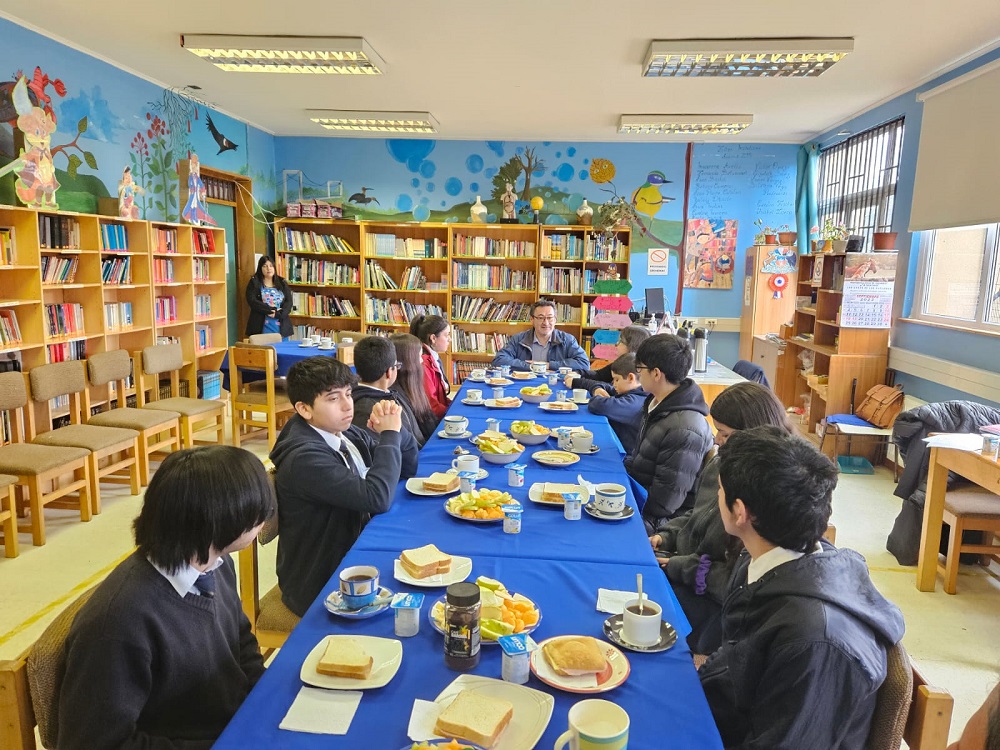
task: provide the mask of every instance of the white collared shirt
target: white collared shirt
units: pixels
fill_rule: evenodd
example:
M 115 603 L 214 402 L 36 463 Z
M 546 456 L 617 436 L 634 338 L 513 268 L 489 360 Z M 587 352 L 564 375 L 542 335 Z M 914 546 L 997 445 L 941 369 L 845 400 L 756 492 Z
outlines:
M 368 470 L 362 457 L 355 446 L 348 440 L 343 438 L 339 435 L 333 434 L 318 428 L 313 425 L 309 426 L 317 431 L 328 445 L 335 451 L 340 453 L 342 441 L 353 460 L 356 470 L 361 478 L 365 478 Z
M 172 586 L 182 599 L 186 594 L 203 595 L 195 586 L 195 582 L 202 574 L 216 570 L 224 564 L 224 559 L 221 555 L 212 566 L 204 571 L 200 571 L 189 563 L 175 572 L 169 572 L 161 568 L 151 561 L 150 563 Z
M 800 559 L 806 554 L 780 547 L 776 547 L 752 560 L 748 567 L 747 584 L 751 584 L 762 578 L 765 574 L 785 563 Z M 822 551 L 822 545 L 817 543 L 815 549 L 807 554 L 814 554 Z

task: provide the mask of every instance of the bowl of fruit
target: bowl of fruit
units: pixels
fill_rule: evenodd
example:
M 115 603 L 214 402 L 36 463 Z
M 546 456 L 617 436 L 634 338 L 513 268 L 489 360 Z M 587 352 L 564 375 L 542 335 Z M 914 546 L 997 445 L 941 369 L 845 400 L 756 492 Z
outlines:
M 546 384 L 542 384 L 537 386 L 525 386 L 520 389 L 520 393 L 521 397 L 525 402 L 537 404 L 547 401 L 552 397 L 552 389 Z
M 516 441 L 501 434 L 496 436 L 492 435 L 488 431 L 479 435 L 476 440 L 476 445 L 480 449 L 482 459 L 489 463 L 501 465 L 512 463 L 520 458 L 525 447 Z
M 533 421 L 520 420 L 512 422 L 510 430 L 511 436 L 518 442 L 524 445 L 535 445 L 544 443 L 551 433 L 548 428 Z

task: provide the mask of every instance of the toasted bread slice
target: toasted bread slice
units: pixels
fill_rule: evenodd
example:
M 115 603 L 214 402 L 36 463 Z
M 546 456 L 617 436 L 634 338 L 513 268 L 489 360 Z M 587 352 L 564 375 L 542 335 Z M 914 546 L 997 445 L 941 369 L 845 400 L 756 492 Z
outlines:
M 433 492 L 447 492 L 455 489 L 460 485 L 460 480 L 457 474 L 452 474 L 441 472 L 436 472 L 423 480 L 423 489 Z
M 317 665 L 317 672 L 326 675 L 357 679 L 367 679 L 372 671 L 373 659 L 365 650 L 358 641 L 350 638 L 331 638 L 328 642 L 324 653 Z
M 421 579 L 437 574 L 450 572 L 453 557 L 442 552 L 433 544 L 429 544 L 422 547 L 403 551 L 400 555 L 400 563 L 405 571 L 414 578 Z
M 513 705 L 507 701 L 467 690 L 463 690 L 439 716 L 435 725 L 434 732 L 445 737 L 472 742 L 487 748 L 492 748 L 513 716 Z
M 545 482 L 543 486 L 542 495 L 542 501 L 550 503 L 564 503 L 563 493 L 575 493 L 580 494 L 580 488 L 578 484 L 559 483 Z
M 518 397 L 502 397 L 495 400 L 495 406 L 515 406 L 520 405 L 521 401 Z
M 605 668 L 606 660 L 604 653 L 594 638 L 586 636 L 577 636 L 555 639 L 543 644 L 543 654 L 550 665 L 557 674 L 565 676 L 577 676 L 601 672 Z

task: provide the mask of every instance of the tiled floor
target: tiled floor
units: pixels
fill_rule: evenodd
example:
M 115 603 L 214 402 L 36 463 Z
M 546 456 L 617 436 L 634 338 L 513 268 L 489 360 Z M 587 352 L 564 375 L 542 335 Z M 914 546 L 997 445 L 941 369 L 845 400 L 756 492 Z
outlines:
M 901 502 L 891 494 L 894 486 L 889 471 L 881 470 L 874 476 L 842 475 L 835 499 L 833 521 L 837 527 L 839 545 L 854 548 L 866 556 L 878 588 L 904 611 L 907 628 L 904 644 L 930 681 L 951 691 L 957 701 L 951 730 L 953 740 L 1000 676 L 1000 643 L 996 637 L 1000 603 L 1000 584 L 979 568 L 962 568 L 958 596 L 947 596 L 940 588 L 933 594 L 916 591 L 914 568 L 899 566 L 883 546 Z M 104 493 L 103 513 L 84 525 L 69 511 L 47 511 L 48 545 L 33 549 L 28 535 L 21 534 L 22 554 L 16 560 L 0 559 L 0 659 L 11 659 L 26 649 L 64 605 L 103 576 L 131 551 L 131 523 L 140 506 L 141 498 L 128 496 L 125 488 L 109 487 Z M 269 545 L 261 550 L 262 591 L 273 585 L 275 545 Z M 263 440 L 254 440 L 244 446 L 261 456 L 265 452 Z

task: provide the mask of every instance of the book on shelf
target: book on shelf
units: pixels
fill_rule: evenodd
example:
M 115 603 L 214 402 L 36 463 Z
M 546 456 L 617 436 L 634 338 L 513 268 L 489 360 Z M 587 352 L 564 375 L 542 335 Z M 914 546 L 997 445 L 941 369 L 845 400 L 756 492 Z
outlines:
M 162 258 L 153 258 L 153 271 L 154 283 L 172 283 L 175 281 L 174 270 L 174 263 L 172 259 Z
M 193 229 L 193 236 L 194 254 L 216 254 L 216 249 L 214 233 L 212 231 L 204 229 Z
M 122 302 L 114 302 L 104 303 L 105 317 L 105 329 L 110 332 L 131 328 L 133 325 L 133 307 L 131 302 L 124 301 Z
M 585 259 L 593 261 L 627 261 L 627 246 L 616 234 L 610 240 L 597 234 L 591 234 L 587 242 Z
M 318 233 L 313 231 L 302 231 L 293 229 L 289 227 L 284 227 L 282 232 L 278 232 L 278 237 L 283 239 L 283 245 L 280 249 L 284 251 L 295 250 L 313 252 L 344 253 L 356 253 L 356 251 L 348 241 L 335 235 Z
M 178 311 L 176 297 L 172 296 L 155 297 L 154 306 L 155 319 L 158 324 L 176 322 L 178 319 Z
M 370 256 L 410 259 L 447 258 L 447 243 L 437 238 L 405 238 L 385 233 L 367 233 L 365 239 L 365 253 Z
M 154 246 L 154 252 L 174 254 L 178 252 L 177 239 L 177 230 L 172 228 L 163 228 L 155 227 Z
M 453 289 L 505 292 L 503 291 L 536 290 L 536 274 L 532 271 L 516 270 L 500 265 L 453 262 L 451 283 Z
M 428 283 L 422 269 L 416 265 L 405 269 L 402 274 L 400 279 L 399 288 L 405 290 L 428 290 Z M 439 285 L 434 283 L 435 291 L 439 289 Z
M 48 336 L 53 337 L 80 334 L 84 334 L 84 310 L 81 303 L 60 303 L 58 304 L 48 304 L 44 305 Z
M 193 258 L 193 274 L 195 282 L 204 282 L 211 281 L 210 263 L 207 259 L 201 258 Z
M 535 258 L 535 243 L 531 241 L 500 239 L 478 236 L 469 236 L 457 234 L 454 238 L 453 257 L 484 257 L 499 258 L 503 257 L 520 258 Z
M 72 284 L 75 280 L 75 276 L 79 266 L 79 258 L 54 255 L 42 255 L 40 265 L 40 270 L 43 284 Z
M 101 251 L 129 250 L 129 241 L 127 229 L 123 224 L 100 222 Z
M 356 286 L 360 284 L 360 272 L 358 267 L 332 261 L 314 259 L 301 257 L 293 255 L 285 255 L 278 258 L 286 279 L 289 283 L 301 283 L 323 285 Z
M 102 282 L 106 285 L 123 285 L 132 283 L 131 264 L 131 256 L 120 256 L 118 257 L 109 257 L 102 259 Z
M 77 361 L 86 359 L 86 340 L 80 340 L 76 341 L 46 345 L 46 349 L 47 363 L 53 363 L 67 361 Z
M 495 354 L 504 347 L 509 339 L 509 335 L 493 332 L 477 332 L 465 330 L 455 325 L 452 330 L 452 351 L 456 353 L 472 353 Z
M 195 347 L 197 351 L 204 351 L 213 348 L 213 336 L 212 327 L 205 325 L 197 325 L 195 328 Z
M 511 301 L 496 301 L 493 297 L 488 298 L 459 295 L 452 295 L 452 319 L 457 321 L 478 322 L 488 323 L 493 322 L 520 323 L 529 324 L 531 303 Z
M 11 309 L 0 309 L 0 347 L 5 348 L 22 344 L 22 338 L 15 311 Z
M 366 295 L 365 302 L 365 317 L 366 323 L 381 324 L 406 324 L 418 315 L 437 315 L 445 317 L 445 312 L 441 305 L 412 303 L 406 300 L 384 300 Z
M 78 249 L 80 245 L 80 228 L 79 221 L 73 217 L 61 215 L 38 214 L 40 246 L 47 249 Z
M 540 256 L 541 260 L 583 260 L 584 237 L 572 234 L 548 234 L 543 238 Z
M 210 317 L 212 313 L 211 306 L 211 296 L 207 294 L 195 295 L 194 301 L 196 318 L 201 318 Z
M 16 265 L 16 233 L 14 227 L 0 227 L 0 265 L 5 266 Z
M 379 289 L 394 290 L 399 288 L 395 281 L 391 277 L 378 263 L 372 260 L 366 260 L 365 265 L 365 286 L 370 289 Z
M 292 292 L 293 314 L 328 317 L 358 317 L 358 313 L 351 301 L 337 296 L 312 293 Z
M 581 294 L 583 275 L 581 268 L 561 267 L 541 267 L 540 272 L 540 293 L 563 294 Z
M 482 360 L 476 361 L 464 360 L 456 358 L 462 355 L 459 353 L 453 353 L 451 365 L 452 371 L 452 383 L 458 385 L 468 377 L 474 369 L 480 369 L 484 367 L 484 363 Z

